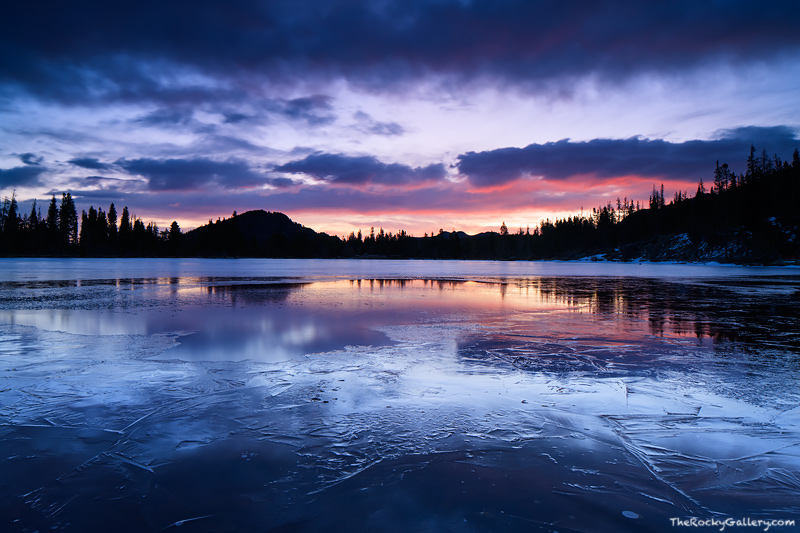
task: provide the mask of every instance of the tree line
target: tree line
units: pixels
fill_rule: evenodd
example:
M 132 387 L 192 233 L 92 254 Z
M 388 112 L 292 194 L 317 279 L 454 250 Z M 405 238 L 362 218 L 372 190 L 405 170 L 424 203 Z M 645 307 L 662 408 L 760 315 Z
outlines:
M 35 199 L 29 213 L 20 213 L 15 194 L 3 200 L 0 210 L 0 254 L 7 256 L 24 255 L 39 256 L 151 256 L 176 254 L 180 231 L 179 225 L 175 221 L 168 230 L 160 231 L 155 223 L 144 224 L 142 220 L 130 214 L 127 206 L 123 207 L 119 220 L 115 206 L 112 202 L 107 211 L 92 206 L 79 217 L 71 193 L 63 193 L 59 203 L 53 195 L 44 215 Z
M 91 207 L 78 218 L 70 193 L 63 193 L 59 206 L 53 196 L 44 217 L 35 202 L 29 214 L 19 214 L 15 197 L 4 200 L 0 214 L 0 255 L 13 255 L 304 257 L 378 257 L 448 259 L 570 259 L 610 252 L 616 259 L 659 259 L 658 250 L 674 236 L 683 235 L 694 248 L 715 247 L 724 251 L 724 260 L 742 262 L 771 262 L 800 259 L 800 156 L 795 149 L 790 163 L 751 146 L 744 173 L 733 172 L 727 163 L 716 163 L 708 188 L 701 178 L 693 195 L 679 190 L 667 201 L 663 186 L 654 186 L 646 207 L 626 198 L 564 218 L 542 221 L 538 226 L 511 232 L 503 222 L 498 231 L 469 236 L 463 232 L 438 230 L 417 238 L 402 230 L 394 234 L 372 228 L 366 236 L 359 230 L 342 239 L 302 227 L 280 213 L 250 212 L 215 221 L 183 235 L 176 221 L 165 231 L 130 215 L 126 206 L 118 219 L 114 204 L 105 211 Z
M 368 236 L 352 233 L 345 241 L 345 254 L 352 255 L 464 259 L 573 259 L 599 254 L 610 254 L 619 260 L 702 259 L 703 249 L 719 250 L 716 258 L 723 261 L 768 263 L 800 259 L 800 154 L 795 149 L 791 161 L 783 161 L 776 155 L 769 156 L 765 149 L 759 154 L 751 144 L 745 172 L 733 172 L 727 163 L 716 163 L 709 188 L 701 177 L 693 195 L 686 191 L 677 191 L 671 199 L 666 198 L 663 184 L 653 187 L 647 206 L 626 198 L 594 208 L 590 212 L 553 220 L 545 220 L 532 230 L 528 227 L 511 233 L 503 222 L 498 231 L 471 236 L 457 231 L 432 233 L 416 239 L 402 231 L 397 234 L 371 230 Z M 660 254 L 678 234 L 689 239 L 688 248 L 696 252 L 671 257 Z

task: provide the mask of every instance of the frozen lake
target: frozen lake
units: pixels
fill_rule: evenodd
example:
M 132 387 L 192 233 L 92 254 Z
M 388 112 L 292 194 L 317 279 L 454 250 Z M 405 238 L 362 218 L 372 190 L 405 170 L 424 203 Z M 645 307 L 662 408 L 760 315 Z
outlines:
M 673 519 L 800 520 L 800 269 L 646 264 L 419 261 L 0 259 L 0 530 L 7 531 L 581 531 L 676 531 Z M 796 531 L 775 525 L 770 531 Z

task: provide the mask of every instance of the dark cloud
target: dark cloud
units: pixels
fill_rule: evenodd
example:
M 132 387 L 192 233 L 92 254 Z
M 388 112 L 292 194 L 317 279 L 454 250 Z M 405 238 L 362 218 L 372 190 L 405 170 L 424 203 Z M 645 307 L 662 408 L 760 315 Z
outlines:
M 257 145 L 243 138 L 229 135 L 223 135 L 211 132 L 205 134 L 188 148 L 195 153 L 208 153 L 209 151 L 223 153 L 234 151 L 240 151 L 257 153 L 262 155 L 272 151 L 270 148 Z
M 721 130 L 717 132 L 716 138 L 720 140 L 739 141 L 754 145 L 759 148 L 765 148 L 771 153 L 773 152 L 782 153 L 786 151 L 792 151 L 797 147 L 798 139 L 798 129 L 787 126 L 774 126 L 770 127 L 750 126 Z
M 433 164 L 423 167 L 412 168 L 406 165 L 395 163 L 388 164 L 381 162 L 373 156 L 350 156 L 339 154 L 316 153 L 310 155 L 303 159 L 294 161 L 275 167 L 274 171 L 295 174 L 304 174 L 327 182 L 352 185 L 357 185 L 370 183 L 390 185 L 406 185 L 440 180 L 446 176 L 446 170 L 442 164 Z
M 106 182 L 114 182 L 127 181 L 120 178 L 113 178 L 102 176 L 88 176 L 83 178 L 79 178 L 80 181 L 84 183 L 95 184 Z
M 244 100 L 251 112 L 247 114 L 239 111 L 231 111 L 226 104 L 220 109 L 216 104 L 214 93 L 209 93 L 210 102 L 200 105 L 172 105 L 158 108 L 132 120 L 130 123 L 147 126 L 172 128 L 179 127 L 185 129 L 190 128 L 197 132 L 208 132 L 217 125 L 199 121 L 195 117 L 195 111 L 199 110 L 222 114 L 222 124 L 237 124 L 241 123 L 260 124 L 268 123 L 274 115 L 286 118 L 292 121 L 305 123 L 311 126 L 318 126 L 330 124 L 336 120 L 332 103 L 334 98 L 324 95 L 313 95 L 291 99 L 263 99 L 255 98 L 250 101 L 245 97 L 239 98 L 240 103 Z
M 295 146 L 288 154 L 295 156 L 306 155 L 314 153 L 315 151 L 313 148 L 304 146 Z
M 475 186 L 488 186 L 502 184 L 527 176 L 539 176 L 549 180 L 561 180 L 576 176 L 591 175 L 601 178 L 630 175 L 649 176 L 656 178 L 695 179 L 708 176 L 713 168 L 715 160 L 729 163 L 734 170 L 742 171 L 752 142 L 759 150 L 764 149 L 785 159 L 800 145 L 796 131 L 786 126 L 765 127 L 748 127 L 720 132 L 719 138 L 712 140 L 695 140 L 678 143 L 634 137 L 627 139 L 596 139 L 584 142 L 573 142 L 567 139 L 543 144 L 532 144 L 522 148 L 504 148 L 481 152 L 470 152 L 458 156 L 456 166 L 460 174 L 466 176 Z
M 225 118 L 224 123 L 227 124 L 237 124 L 248 120 L 252 118 L 251 116 L 242 113 L 234 112 L 227 112 L 223 114 Z
M 168 126 L 183 126 L 190 125 L 194 122 L 192 110 L 174 107 L 164 108 L 155 110 L 143 116 L 133 120 L 133 122 L 142 124 L 148 126 Z
M 203 158 L 187 159 L 159 159 L 142 158 L 131 160 L 121 159 L 114 164 L 131 174 L 148 178 L 148 188 L 153 191 L 195 190 L 207 185 L 214 184 L 229 188 L 243 187 L 266 183 L 265 177 L 253 171 L 246 162 L 234 159 L 220 162 Z
M 37 166 L 41 164 L 43 160 L 43 156 L 37 156 L 32 153 L 24 153 L 19 155 L 20 161 L 27 165 L 33 165 Z
M 79 210 L 88 208 L 90 205 L 107 206 L 113 202 L 119 211 L 132 198 L 139 198 L 134 194 L 130 194 L 126 191 L 112 187 L 107 188 L 91 189 L 70 188 L 69 192 L 75 200 Z M 65 191 L 62 189 L 48 191 L 45 196 L 47 197 L 54 196 L 58 197 Z M 139 205 L 131 203 L 130 208 Z
M 367 131 L 370 133 L 377 135 L 391 136 L 402 135 L 405 130 L 401 125 L 395 122 L 378 122 L 376 121 L 368 126 Z
M 330 124 L 335 121 L 336 117 L 332 112 L 331 97 L 323 95 L 314 95 L 307 97 L 303 97 L 281 102 L 274 106 L 279 113 L 291 119 L 304 121 L 313 126 Z
M 271 185 L 279 189 L 284 189 L 289 188 L 295 186 L 300 183 L 289 178 L 280 177 L 278 178 L 270 178 L 268 182 Z
M 69 2 L 12 2 L 5 6 L 0 28 L 4 43 L 0 50 L 0 83 L 42 96 L 67 100 L 152 98 L 164 101 L 233 100 L 264 85 L 253 80 L 292 84 L 298 78 L 346 78 L 355 83 L 391 90 L 399 82 L 433 74 L 469 79 L 498 78 L 513 82 L 546 82 L 592 73 L 611 81 L 642 71 L 674 72 L 719 61 L 735 62 L 797 56 L 800 38 L 795 22 L 800 19 L 800 2 L 761 3 L 743 0 L 720 3 L 683 0 L 656 3 L 633 0 L 614 1 L 534 2 L 527 0 L 434 0 L 422 1 L 322 0 L 219 3 L 211 0 L 117 2 L 77 0 Z M 200 73 L 211 79 L 240 80 L 238 84 L 215 84 L 196 77 L 180 77 L 184 73 Z
M 395 122 L 384 122 L 378 121 L 365 112 L 359 111 L 352 116 L 358 122 L 358 127 L 362 132 L 376 135 L 391 136 L 398 136 L 405 133 L 405 129 L 399 124 Z
M 95 158 L 86 157 L 72 158 L 68 162 L 73 165 L 83 168 L 91 170 L 109 170 L 113 166 L 102 162 Z
M 98 186 L 106 190 L 123 190 L 132 186 L 137 189 L 141 188 L 140 186 L 145 183 L 144 180 L 134 179 L 126 179 L 101 176 L 87 176 L 87 177 L 75 179 L 75 182 L 81 186 Z
M 142 179 L 128 178 L 124 179 L 101 176 L 89 176 L 87 177 L 75 178 L 71 180 L 68 188 L 73 196 L 77 199 L 97 201 L 99 199 L 104 199 L 119 204 L 132 195 L 138 194 L 147 191 L 147 182 Z M 46 194 L 61 194 L 60 191 L 51 191 Z
M 470 195 L 448 184 L 408 189 L 400 189 L 394 194 L 388 195 L 378 192 L 349 187 L 325 188 L 305 188 L 294 191 L 280 191 L 258 199 L 264 209 L 281 210 L 292 210 L 335 211 L 340 210 L 363 213 L 411 213 L 425 211 L 435 212 L 462 211 L 475 212 L 488 207 L 498 207 L 490 204 L 491 200 L 484 195 Z M 517 206 L 514 201 L 504 201 L 501 208 L 509 209 Z M 520 204 L 529 205 L 530 198 L 518 194 Z
M 41 175 L 47 171 L 47 168 L 37 165 L 28 165 L 28 166 L 9 168 L 11 169 L 0 169 L 0 189 L 4 189 L 9 187 L 24 186 L 32 186 L 41 184 L 40 179 Z

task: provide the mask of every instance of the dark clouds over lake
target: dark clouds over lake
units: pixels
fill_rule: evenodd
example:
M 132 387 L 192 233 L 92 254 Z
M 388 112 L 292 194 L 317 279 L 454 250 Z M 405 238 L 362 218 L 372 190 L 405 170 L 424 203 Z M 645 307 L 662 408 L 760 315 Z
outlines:
M 159 194 L 163 201 L 147 201 L 149 216 L 166 218 L 178 192 L 206 193 L 216 198 L 220 214 L 236 208 L 242 188 L 271 205 L 270 196 L 291 194 L 298 213 L 314 211 L 317 202 L 302 206 L 301 199 L 326 188 L 352 188 L 353 198 L 378 185 L 396 211 L 410 216 L 423 205 L 407 202 L 406 188 L 427 188 L 454 197 L 489 190 L 533 175 L 551 182 L 549 194 L 572 192 L 561 183 L 589 176 L 593 192 L 586 202 L 617 193 L 599 180 L 638 175 L 642 192 L 646 181 L 665 179 L 686 184 L 707 173 L 717 159 L 740 165 L 751 143 L 787 158 L 796 144 L 800 122 L 795 79 L 800 70 L 800 3 L 705 3 L 473 1 L 367 2 L 314 0 L 254 2 L 15 2 L 5 7 L 0 23 L 0 180 L 3 195 L 17 190 L 22 202 L 52 191 L 73 189 L 80 206 L 101 193 Z M 332 194 L 330 206 L 346 217 L 370 210 Z M 534 206 L 527 216 L 534 217 L 552 208 L 542 197 L 529 197 Z M 196 219 L 207 219 L 206 202 L 198 202 Z M 473 212 L 465 206 L 462 219 L 468 227 Z M 485 203 L 498 206 L 499 196 Z

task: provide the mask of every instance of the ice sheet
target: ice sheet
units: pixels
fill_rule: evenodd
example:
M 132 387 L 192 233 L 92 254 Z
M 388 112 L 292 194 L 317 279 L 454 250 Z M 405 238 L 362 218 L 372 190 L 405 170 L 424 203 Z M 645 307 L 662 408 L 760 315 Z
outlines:
M 332 280 L 298 284 L 272 278 L 154 278 L 134 283 L 102 281 L 86 284 L 23 283 L 1 290 L 0 331 L 0 514 L 8 530 L 212 530 L 239 529 L 518 531 L 672 530 L 670 516 L 796 518 L 800 512 L 800 407 L 796 280 L 784 278 L 739 281 L 542 278 L 455 280 Z M 257 355 L 288 349 L 289 356 Z

